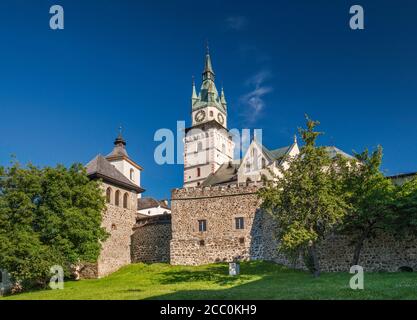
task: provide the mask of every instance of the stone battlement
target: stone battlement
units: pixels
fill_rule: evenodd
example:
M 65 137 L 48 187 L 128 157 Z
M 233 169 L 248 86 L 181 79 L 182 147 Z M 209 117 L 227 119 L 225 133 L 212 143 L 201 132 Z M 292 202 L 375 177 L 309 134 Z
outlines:
M 200 187 L 193 187 L 177 189 L 172 189 L 172 200 L 177 200 L 194 199 L 216 197 L 221 197 L 237 195 L 252 194 L 256 193 L 264 184 L 261 182 L 252 182 L 248 183 L 235 183 L 227 185 L 220 186 Z

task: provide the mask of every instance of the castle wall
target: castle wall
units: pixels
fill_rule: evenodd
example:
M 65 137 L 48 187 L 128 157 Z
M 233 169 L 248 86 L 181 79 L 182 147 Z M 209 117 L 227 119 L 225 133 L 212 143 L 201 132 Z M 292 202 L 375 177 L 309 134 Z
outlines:
M 133 234 L 131 238 L 131 250 L 132 262 L 136 263 L 139 262 L 149 263 L 164 262 L 170 262 L 170 256 L 171 226 L 171 214 L 166 214 L 164 215 L 154 216 L 138 219 L 136 225 L 135 225 Z
M 235 185 L 219 187 L 176 189 L 172 191 L 172 221 L 171 264 L 178 265 L 198 265 L 221 261 L 246 260 L 254 260 L 259 259 L 273 261 L 295 268 L 306 269 L 301 257 L 296 262 L 290 261 L 282 254 L 278 254 L 277 249 L 279 245 L 274 236 L 275 228 L 272 218 L 260 209 L 260 202 L 256 193 L 261 185 L 253 183 L 248 185 Z M 376 238 L 366 241 L 359 264 L 367 271 L 397 271 L 400 266 L 408 266 L 417 271 L 417 239 L 409 239 L 397 240 L 386 234 L 379 234 Z M 349 270 L 353 252 L 349 237 L 340 235 L 330 235 L 319 246 L 319 259 L 323 271 L 345 271 Z M 236 230 L 234 223 L 235 217 L 243 217 L 245 225 L 243 230 Z M 207 220 L 207 232 L 199 232 L 198 225 L 198 220 Z
M 118 189 L 121 194 L 121 201 L 119 206 L 116 206 L 112 197 L 111 203 L 107 203 L 102 215 L 102 226 L 110 235 L 102 244 L 102 249 L 96 264 L 87 263 L 80 266 L 80 278 L 100 278 L 118 270 L 122 267 L 131 263 L 131 251 L 130 247 L 131 241 L 132 229 L 136 222 L 137 192 L 131 192 L 106 183 L 102 183 L 103 193 L 109 187 L 111 187 L 113 196 Z M 122 208 L 123 204 L 122 197 L 125 192 L 128 192 L 129 198 L 128 209 Z

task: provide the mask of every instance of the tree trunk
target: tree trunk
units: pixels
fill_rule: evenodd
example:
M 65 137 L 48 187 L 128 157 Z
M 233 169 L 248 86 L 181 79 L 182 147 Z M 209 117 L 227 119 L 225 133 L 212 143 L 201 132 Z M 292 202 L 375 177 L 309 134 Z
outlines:
M 361 236 L 357 242 L 355 246 L 354 251 L 353 257 L 351 265 L 358 265 L 361 251 L 363 247 L 364 241 L 366 240 L 368 232 L 365 231 Z
M 314 268 L 313 272 L 313 276 L 315 277 L 319 277 L 320 275 L 320 267 L 316 248 L 315 243 L 311 241 L 308 246 L 308 252 L 310 256 L 312 259 Z

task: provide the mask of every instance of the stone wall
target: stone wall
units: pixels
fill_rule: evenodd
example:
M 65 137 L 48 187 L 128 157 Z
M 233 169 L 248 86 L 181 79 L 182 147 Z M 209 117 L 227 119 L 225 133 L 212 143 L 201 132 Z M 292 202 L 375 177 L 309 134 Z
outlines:
M 143 262 L 147 263 L 164 262 L 170 262 L 170 252 L 171 230 L 171 214 L 164 214 L 166 215 L 153 216 L 137 219 L 133 234 L 131 238 L 131 250 L 132 262 Z
M 136 209 L 137 193 L 126 190 L 120 188 L 106 183 L 102 183 L 103 193 L 109 186 L 113 190 L 112 195 L 118 190 L 123 194 L 128 191 L 129 196 L 128 210 L 122 207 L 122 200 L 119 206 L 115 205 L 113 200 L 107 204 L 102 216 L 102 227 L 109 233 L 109 237 L 102 244 L 102 249 L 100 255 L 96 264 L 85 264 L 81 265 L 81 278 L 100 278 L 118 270 L 122 267 L 131 263 L 130 247 L 131 241 L 132 229 L 136 221 Z
M 259 209 L 260 202 L 256 195 L 257 185 L 243 186 L 232 185 L 228 187 L 215 187 L 176 189 L 172 192 L 172 230 L 171 253 L 171 263 L 177 265 L 196 265 L 221 261 L 231 261 L 235 259 L 245 260 L 254 259 L 265 259 L 272 260 L 273 249 L 274 245 L 266 222 Z M 238 216 L 244 218 L 244 229 L 239 230 L 235 228 L 235 220 Z M 207 220 L 207 231 L 199 232 L 199 220 Z
M 259 209 L 260 203 L 256 193 L 261 185 L 253 183 L 248 185 L 244 184 L 215 187 L 176 189 L 172 191 L 172 229 L 171 252 L 171 264 L 178 265 L 197 265 L 221 261 L 246 260 L 254 260 L 259 259 L 273 261 L 295 268 L 306 269 L 300 257 L 296 262 L 290 261 L 283 255 L 276 252 L 279 245 L 274 236 L 275 227 L 271 217 Z M 360 265 L 367 271 L 397 271 L 400 266 L 408 266 L 417 271 L 417 239 L 411 239 L 397 240 L 385 234 L 379 234 L 376 238 L 366 242 L 361 255 Z M 349 245 L 349 238 L 341 235 L 330 235 L 319 245 L 319 253 L 320 263 L 323 271 L 345 271 L 349 270 L 354 249 Z M 244 230 L 236 230 L 234 223 L 236 217 L 244 217 Z M 198 220 L 207 220 L 207 231 L 199 233 Z

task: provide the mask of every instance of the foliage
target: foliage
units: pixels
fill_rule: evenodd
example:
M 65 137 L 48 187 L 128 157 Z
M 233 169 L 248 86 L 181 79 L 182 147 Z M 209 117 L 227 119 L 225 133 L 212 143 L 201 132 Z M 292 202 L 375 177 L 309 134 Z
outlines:
M 394 209 L 397 213 L 394 217 L 392 222 L 392 226 L 394 229 L 394 234 L 398 237 L 417 236 L 417 177 L 415 177 L 407 181 L 404 184 L 397 188 L 397 191 L 395 195 L 395 200 Z
M 354 255 L 352 259 L 352 265 L 357 265 L 359 261 L 359 256 L 365 240 L 376 236 L 377 230 L 391 231 L 393 226 L 392 221 L 396 219 L 397 211 L 393 209 L 396 188 L 390 179 L 386 178 L 380 169 L 382 158 L 382 148 L 379 146 L 375 151 L 370 154 L 368 150 L 356 155 L 354 160 L 350 162 L 349 167 L 344 172 L 344 189 L 350 208 L 349 212 L 345 217 L 341 226 L 340 231 L 349 235 L 352 239 L 352 243 L 354 246 Z
M 54 265 L 61 265 L 68 276 L 70 267 L 80 261 L 93 262 L 97 260 L 101 246 L 100 241 L 104 240 L 107 234 L 101 226 L 102 219 L 101 214 L 105 204 L 100 187 L 98 182 L 89 180 L 82 165 L 74 164 L 68 169 L 61 165 L 54 168 L 49 167 L 41 168 L 30 165 L 24 168 L 15 162 L 8 168 L 1 168 L 0 191 L 0 268 L 5 269 L 10 273 L 15 282 L 21 283 L 24 288 L 35 286 L 44 286 L 51 275 L 48 270 Z
M 342 177 L 339 173 L 340 166 L 344 164 L 340 156 L 331 158 L 324 147 L 316 146 L 317 137 L 323 133 L 314 130 L 319 123 L 310 119 L 306 115 L 307 123 L 307 129 L 298 129 L 305 144 L 301 147 L 299 155 L 295 157 L 288 157 L 285 161 L 289 165 L 287 169 L 280 165 L 280 172 L 275 181 L 260 190 L 259 195 L 262 200 L 262 206 L 274 219 L 277 223 L 277 236 L 280 241 L 280 249 L 286 251 L 291 255 L 298 252 L 307 250 L 308 254 L 314 263 L 313 273 L 318 277 L 320 270 L 316 250 L 316 245 L 327 233 L 332 231 L 336 224 L 340 222 L 346 213 L 347 207 L 343 194 Z

